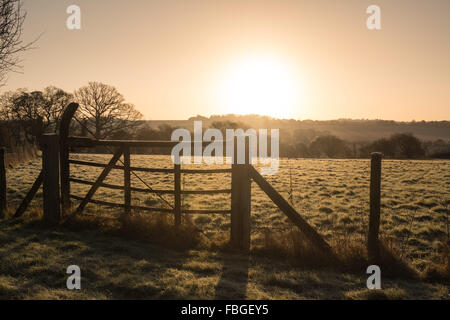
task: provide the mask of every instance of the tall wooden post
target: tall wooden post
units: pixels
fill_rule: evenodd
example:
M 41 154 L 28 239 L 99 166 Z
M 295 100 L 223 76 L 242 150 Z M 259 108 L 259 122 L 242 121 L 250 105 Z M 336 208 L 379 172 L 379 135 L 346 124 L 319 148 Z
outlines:
M 379 260 L 380 255 L 379 248 L 378 237 L 380 222 L 380 208 L 381 186 L 381 169 L 382 153 L 371 153 L 371 164 L 370 187 L 370 215 L 369 219 L 368 240 L 367 247 L 369 259 L 371 262 L 375 262 Z
M 131 163 L 130 156 L 130 147 L 126 146 L 123 151 L 124 163 L 124 202 L 125 208 L 124 213 L 126 217 L 130 216 L 131 212 L 131 180 L 130 161 Z
M 231 242 L 233 246 L 244 251 L 249 251 L 250 247 L 250 233 L 251 193 L 251 181 L 249 173 L 250 160 L 249 145 L 249 137 L 245 137 L 245 164 L 238 164 L 238 140 L 235 136 L 234 143 L 234 149 L 232 169 L 232 183 L 231 206 Z
M 175 196 L 174 211 L 175 223 L 176 227 L 181 225 L 181 165 L 179 164 L 175 164 L 174 167 L 174 192 L 175 190 L 174 198 Z
M 41 140 L 41 146 L 43 153 L 42 159 L 43 177 L 43 191 L 44 213 L 44 221 L 45 221 L 51 224 L 55 224 L 59 223 L 61 215 L 60 204 L 60 183 L 59 141 L 59 135 L 55 134 L 43 134 Z
M 6 179 L 5 158 L 5 149 L 2 147 L 0 147 L 0 219 L 4 218 L 5 217 L 5 213 L 7 209 L 6 188 Z
M 69 148 L 67 143 L 67 139 L 69 134 L 70 123 L 78 107 L 78 103 L 70 103 L 66 108 L 63 114 L 59 125 L 60 143 L 60 163 L 61 185 L 61 192 L 62 214 L 65 215 L 69 214 L 71 204 L 70 199 L 70 165 L 68 161 L 69 159 Z

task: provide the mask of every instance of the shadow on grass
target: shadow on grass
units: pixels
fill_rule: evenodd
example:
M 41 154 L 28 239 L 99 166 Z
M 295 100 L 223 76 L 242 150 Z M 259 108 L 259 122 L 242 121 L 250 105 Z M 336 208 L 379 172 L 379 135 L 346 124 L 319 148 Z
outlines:
M 164 276 L 168 271 L 180 269 L 191 256 L 188 252 L 169 250 L 138 241 L 125 241 L 119 237 L 83 231 L 74 232 L 62 227 L 50 228 L 39 221 L 23 221 L 17 219 L 0 222 L 0 241 L 3 245 L 0 249 L 0 299 L 7 299 L 154 299 L 187 299 L 192 292 L 178 290 L 179 284 L 176 279 Z M 81 268 L 82 290 L 68 290 L 66 286 L 67 275 L 66 270 L 68 266 L 75 264 Z M 173 287 L 168 292 L 167 287 Z
M 249 255 L 244 255 L 242 256 L 222 256 L 222 273 L 215 289 L 215 299 L 233 299 L 242 300 L 246 299 L 247 292 L 249 265 Z
M 79 228 L 69 229 L 65 227 L 49 228 L 37 220 L 29 221 L 17 219 L 0 222 L 0 298 L 5 299 L 239 299 L 254 298 L 256 289 L 260 297 L 276 297 L 287 293 L 289 298 L 303 297 L 317 299 L 341 298 L 360 299 L 407 299 L 411 298 L 428 299 L 445 293 L 441 283 L 431 285 L 400 275 L 386 277 L 388 272 L 382 265 L 382 283 L 383 293 L 366 292 L 365 282 L 368 276 L 363 269 L 354 275 L 333 271 L 305 271 L 305 267 L 295 266 L 286 256 L 282 262 L 268 256 L 246 255 L 229 252 L 184 249 L 176 250 L 146 242 L 146 238 L 129 239 L 93 230 L 89 230 L 87 221 L 77 224 Z M 79 265 L 82 271 L 82 291 L 66 290 L 66 268 L 73 264 Z M 128 227 L 122 231 L 131 238 L 132 233 L 145 234 L 151 230 L 156 233 L 161 224 L 156 224 L 154 228 L 150 226 Z M 173 248 L 186 245 L 186 238 L 170 243 Z M 405 270 L 396 266 L 393 271 Z M 386 267 L 393 263 L 388 258 Z M 252 268 L 252 278 L 248 276 Z M 250 281 L 252 290 L 248 291 Z

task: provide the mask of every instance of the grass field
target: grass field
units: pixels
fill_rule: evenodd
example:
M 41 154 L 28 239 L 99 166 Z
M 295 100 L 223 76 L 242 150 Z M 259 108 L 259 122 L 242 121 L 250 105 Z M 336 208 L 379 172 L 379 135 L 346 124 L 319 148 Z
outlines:
M 283 260 L 253 255 L 248 258 L 223 251 L 198 249 L 175 251 L 127 240 L 109 239 L 107 235 L 85 230 L 77 232 L 44 230 L 34 222 L 7 222 L 2 223 L 0 234 L 2 238 L 1 261 L 0 297 L 24 297 L 137 298 L 195 298 L 234 297 L 233 292 L 240 292 L 245 298 L 376 298 L 378 294 L 364 290 L 366 275 L 333 273 L 329 271 L 309 271 L 294 266 Z M 420 273 L 433 263 L 442 263 L 443 257 L 448 259 L 448 252 L 443 252 L 449 236 L 450 161 L 418 161 L 384 160 L 382 172 L 382 221 L 380 233 L 386 243 L 391 244 L 399 256 Z M 369 184 L 369 160 L 283 159 L 278 174 L 266 178 L 287 199 L 292 195 L 293 206 L 333 245 L 342 246 L 350 242 L 364 245 L 368 222 Z M 252 190 L 252 247 L 256 248 L 266 245 L 268 236 L 288 235 L 293 228 L 288 220 L 254 184 Z M 449 284 L 399 280 L 386 280 L 381 298 L 449 298 Z M 7 171 L 9 202 L 13 208 L 26 193 L 40 169 L 40 158 Z M 220 243 L 229 238 L 230 216 L 216 215 L 192 215 L 192 220 L 210 242 Z M 58 287 L 66 274 L 55 274 L 74 257 L 89 270 L 86 276 L 89 282 L 84 293 L 71 293 Z M 183 175 L 182 187 L 186 190 L 228 188 L 231 182 L 230 174 Z M 183 207 L 192 208 L 228 209 L 230 204 L 229 195 L 201 196 L 190 195 L 183 198 Z M 171 162 L 167 156 L 133 155 L 131 165 L 142 167 L 169 167 Z M 156 189 L 173 189 L 173 176 L 166 174 L 138 174 L 142 179 Z M 72 165 L 72 177 L 94 181 L 101 169 Z M 163 201 L 154 195 L 133 193 L 133 205 L 164 206 Z M 122 192 L 100 188 L 94 198 L 120 203 L 123 198 Z M 89 204 L 87 213 L 106 215 L 117 215 L 117 210 Z M 106 163 L 110 156 L 85 154 L 73 154 L 72 158 Z M 122 172 L 114 169 L 105 182 L 120 185 L 124 182 Z M 72 193 L 81 196 L 87 192 L 88 186 L 72 184 Z M 15 272 L 36 272 L 37 277 L 32 280 L 18 276 Z M 132 186 L 146 187 L 136 178 L 132 176 Z M 38 194 L 35 204 L 39 207 L 42 194 Z M 245 275 L 245 289 L 239 278 Z M 171 196 L 165 196 L 166 201 L 173 202 Z M 30 292 L 36 285 L 41 290 Z
M 254 255 L 248 256 L 224 252 L 201 250 L 191 250 L 177 251 L 139 241 L 134 241 L 90 231 L 73 231 L 63 228 L 52 230 L 42 226 L 33 219 L 0 221 L 0 299 L 222 299 L 412 299 L 449 299 L 449 287 L 445 284 L 397 279 L 383 278 L 381 291 L 366 290 L 366 275 L 297 268 L 286 262 Z M 66 290 L 66 268 L 73 263 L 81 267 L 81 291 Z

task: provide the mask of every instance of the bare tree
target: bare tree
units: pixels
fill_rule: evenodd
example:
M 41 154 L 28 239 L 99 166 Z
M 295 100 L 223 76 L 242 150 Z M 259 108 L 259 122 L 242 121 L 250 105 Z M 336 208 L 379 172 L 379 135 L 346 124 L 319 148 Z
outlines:
M 89 84 L 75 91 L 75 101 L 79 103 L 80 107 L 79 112 L 85 120 L 84 123 L 93 129 L 96 139 L 104 139 L 113 136 L 114 133 L 130 129 L 135 125 L 134 121 L 142 119 L 142 114 L 136 110 L 133 104 L 126 103 L 124 97 L 119 93 L 115 87 L 97 82 L 89 82 Z
M 26 142 L 33 143 L 36 137 L 45 132 L 55 131 L 59 119 L 63 109 L 72 99 L 72 95 L 56 87 L 50 86 L 41 91 L 28 92 L 27 90 L 23 89 L 7 92 L 0 96 L 0 118 L 6 121 L 10 128 L 10 134 L 15 136 L 17 140 L 27 139 Z
M 19 53 L 31 48 L 36 40 L 29 43 L 24 43 L 21 39 L 23 29 L 23 25 L 26 14 L 23 10 L 21 0 L 0 0 L 0 86 L 5 84 L 7 73 L 11 71 L 17 71 L 20 67 Z
M 41 107 L 41 114 L 44 119 L 45 123 L 53 123 L 57 126 L 64 110 L 67 105 L 73 100 L 73 94 L 67 92 L 61 89 L 54 86 L 50 86 L 45 88 L 42 92 L 42 97 L 43 103 Z

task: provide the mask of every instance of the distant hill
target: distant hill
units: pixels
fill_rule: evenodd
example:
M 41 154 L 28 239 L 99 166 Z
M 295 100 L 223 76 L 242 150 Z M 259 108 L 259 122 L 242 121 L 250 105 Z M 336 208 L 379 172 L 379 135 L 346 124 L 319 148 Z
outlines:
M 381 138 L 390 136 L 395 133 L 411 133 L 415 136 L 424 141 L 432 141 L 441 139 L 450 143 L 450 121 L 423 121 L 401 122 L 386 120 L 358 120 L 346 119 L 319 121 L 313 120 L 275 119 L 267 116 L 251 115 L 214 115 L 208 118 L 200 116 L 194 117 L 187 120 L 152 120 L 146 121 L 147 125 L 153 128 L 156 128 L 164 124 L 173 127 L 181 127 L 192 130 L 194 120 L 203 120 L 203 128 L 207 128 L 211 126 L 213 122 L 222 121 L 232 121 L 237 123 L 254 129 L 265 128 L 269 129 L 276 128 L 280 129 L 281 135 L 286 134 L 300 133 L 304 132 L 306 140 L 310 140 L 317 136 L 324 134 L 331 134 L 350 142 L 367 141 L 372 141 Z

